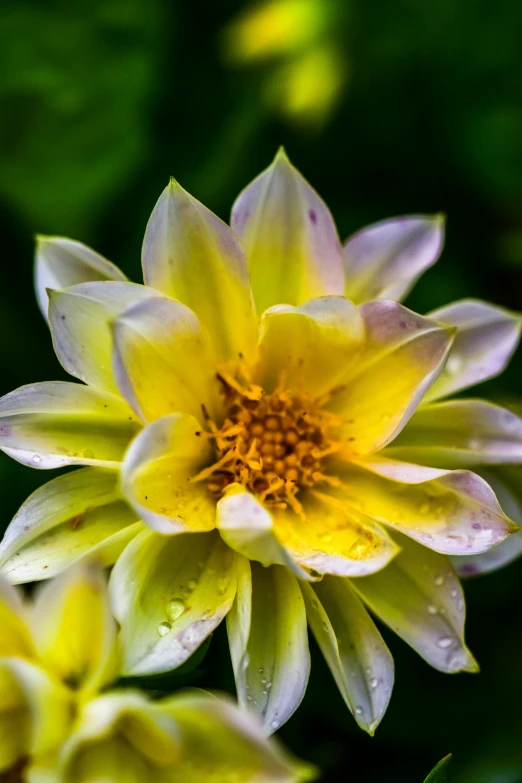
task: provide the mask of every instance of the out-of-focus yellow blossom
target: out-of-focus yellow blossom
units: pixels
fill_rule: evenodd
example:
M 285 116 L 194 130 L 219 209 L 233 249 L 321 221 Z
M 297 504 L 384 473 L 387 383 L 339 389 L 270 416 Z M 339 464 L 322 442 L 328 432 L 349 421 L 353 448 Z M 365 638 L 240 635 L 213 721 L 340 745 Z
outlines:
M 110 614 L 104 575 L 96 565 L 80 565 L 43 586 L 31 603 L 24 603 L 22 595 L 0 579 L 0 780 L 13 783 L 148 783 L 152 778 L 159 783 L 227 783 L 250 781 L 257 783 L 295 782 L 312 778 L 313 770 L 292 760 L 272 741 L 267 741 L 258 725 L 226 701 L 202 694 L 184 694 L 154 702 L 136 690 L 118 690 L 100 694 L 115 679 L 119 666 L 115 623 Z
M 265 80 L 265 93 L 268 104 L 292 120 L 299 121 L 305 124 L 317 124 L 327 118 L 337 103 L 347 79 L 347 63 L 345 55 L 335 40 L 335 30 L 338 8 L 335 3 L 322 0 L 269 0 L 269 2 L 248 5 L 229 24 L 223 32 L 222 41 L 223 58 L 229 63 L 238 66 L 275 61 L 268 65 Z
M 444 240 L 442 217 L 412 216 L 383 221 L 359 232 L 342 247 L 327 206 L 280 151 L 273 164 L 242 192 L 233 207 L 231 229 L 173 181 L 161 196 L 148 223 L 143 248 L 144 287 L 122 280 L 121 272 L 84 245 L 62 238 L 40 239 L 37 256 L 37 291 L 44 313 L 50 288 L 49 320 L 55 349 L 63 366 L 83 383 L 51 383 L 26 386 L 0 400 L 0 446 L 15 459 L 34 467 L 85 466 L 47 483 L 25 502 L 8 529 L 0 550 L 2 570 L 13 583 L 42 579 L 93 553 L 114 568 L 111 579 L 111 603 L 122 628 L 125 673 L 142 674 L 165 671 L 181 665 L 226 616 L 239 701 L 262 715 L 266 731 L 275 731 L 297 708 L 305 692 L 309 670 L 307 621 L 358 724 L 372 733 L 386 710 L 394 679 L 392 658 L 366 607 L 372 610 L 435 667 L 446 672 L 477 669 L 464 641 L 464 597 L 449 556 L 483 554 L 517 528 L 503 512 L 490 486 L 467 467 L 522 460 L 522 420 L 489 403 L 433 401 L 500 372 L 518 341 L 521 319 L 484 303 L 456 303 L 427 319 L 395 302 L 438 257 Z M 429 423 L 433 408 L 439 411 L 436 425 Z

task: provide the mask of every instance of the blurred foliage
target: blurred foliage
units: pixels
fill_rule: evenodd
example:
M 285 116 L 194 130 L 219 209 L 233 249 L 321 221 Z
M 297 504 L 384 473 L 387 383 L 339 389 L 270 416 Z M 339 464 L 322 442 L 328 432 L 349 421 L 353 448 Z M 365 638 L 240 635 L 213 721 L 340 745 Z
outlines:
M 302 30 L 287 24 L 285 43 L 268 25 L 263 39 L 254 28 L 274 7 L 296 9 L 291 1 L 260 5 L 260 12 L 240 0 L 95 0 L 80 5 L 57 0 L 2 0 L 0 7 L 0 225 L 5 276 L 0 296 L 1 393 L 32 381 L 64 378 L 32 292 L 33 234 L 69 234 L 96 248 L 139 280 L 141 240 L 149 213 L 170 175 L 226 220 L 234 197 L 271 159 L 280 144 L 329 203 L 343 237 L 366 223 L 401 213 L 445 211 L 449 218 L 444 257 L 418 284 L 408 303 L 422 313 L 458 297 L 482 297 L 522 311 L 522 4 L 513 0 L 439 0 L 434 4 L 410 0 L 305 0 L 306 7 L 315 7 L 313 27 Z M 467 582 L 469 643 L 482 668 L 481 675 L 448 677 L 434 671 L 388 631 L 382 630 L 395 657 L 397 683 L 389 712 L 373 739 L 356 729 L 314 644 L 311 686 L 301 708 L 281 733 L 295 752 L 325 769 L 325 782 L 418 783 L 435 759 L 452 749 L 452 783 L 522 783 L 522 679 L 522 560 L 499 573 Z M 27 495 L 51 475 L 27 469 L 0 455 L 3 518 L 5 525 Z M 191 681 L 203 687 L 233 690 L 224 628 L 219 629 Z M 502 377 L 483 386 L 480 393 L 494 397 L 522 396 L 520 352 Z M 239 24 L 255 25 L 250 39 L 234 54 L 230 37 Z M 308 106 L 317 107 L 321 122 L 309 122 Z M 253 44 L 268 54 L 252 56 Z M 338 86 L 322 109 L 334 81 Z

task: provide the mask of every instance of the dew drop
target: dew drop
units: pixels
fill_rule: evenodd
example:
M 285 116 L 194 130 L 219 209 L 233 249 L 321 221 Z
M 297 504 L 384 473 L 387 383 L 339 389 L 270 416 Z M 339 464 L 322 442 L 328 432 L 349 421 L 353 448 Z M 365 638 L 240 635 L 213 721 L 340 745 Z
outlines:
M 362 715 L 363 713 L 363 709 L 361 706 L 357 706 L 355 709 L 355 713 L 358 715 Z
M 376 678 L 372 678 L 370 681 L 370 687 L 374 689 L 378 686 L 378 679 Z
M 32 458 L 32 462 L 35 464 L 40 464 L 42 459 L 40 455 L 35 454 Z
M 439 574 L 440 575 L 435 576 L 435 577 L 434 581 L 436 586 L 442 586 L 444 583 L 444 576 Z
M 451 597 L 456 598 L 457 598 L 458 592 L 456 588 L 453 588 L 451 591 Z
M 437 609 L 436 607 L 432 605 L 428 605 L 427 610 L 430 615 L 436 615 L 437 613 Z
M 158 626 L 157 630 L 160 637 L 161 636 L 162 637 L 169 633 L 172 627 L 170 623 L 168 622 L 161 622 Z
M 166 615 L 169 621 L 173 621 L 177 620 L 185 611 L 185 605 L 184 601 L 179 598 L 174 598 L 169 601 L 166 607 Z
M 276 729 L 279 727 L 280 723 L 278 720 L 272 720 L 270 724 L 271 728 L 275 730 Z
M 450 637 L 442 637 L 437 640 L 437 646 L 442 649 L 445 649 L 451 646 L 454 640 Z

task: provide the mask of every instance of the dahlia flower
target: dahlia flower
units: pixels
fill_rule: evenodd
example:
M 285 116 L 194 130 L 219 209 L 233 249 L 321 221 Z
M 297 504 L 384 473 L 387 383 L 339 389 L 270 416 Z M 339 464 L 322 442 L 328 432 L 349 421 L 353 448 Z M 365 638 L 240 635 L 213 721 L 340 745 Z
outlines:
M 91 563 L 78 566 L 47 583 L 30 604 L 24 602 L 22 595 L 2 579 L 0 585 L 0 779 L 15 783 L 90 783 L 103 780 L 107 783 L 149 783 L 152 774 L 158 783 L 226 783 L 254 781 L 258 783 L 296 783 L 312 777 L 312 769 L 294 762 L 272 741 L 267 741 L 259 725 L 228 702 L 203 693 L 180 694 L 155 702 L 136 690 L 105 690 L 116 677 L 119 666 L 116 626 L 110 612 L 105 580 L 100 568 Z
M 82 383 L 40 383 L 21 388 L 0 400 L 0 446 L 12 457 L 35 468 L 85 466 L 45 484 L 25 502 L 8 529 L 0 549 L 2 570 L 11 582 L 27 582 L 55 575 L 72 562 L 94 554 L 113 569 L 110 585 L 112 606 L 121 627 L 125 674 L 143 675 L 169 670 L 182 664 L 226 617 L 239 702 L 261 715 L 268 733 L 277 729 L 301 703 L 309 675 L 308 623 L 358 724 L 372 733 L 386 710 L 393 684 L 393 660 L 367 608 L 383 620 L 432 665 L 444 672 L 475 671 L 477 666 L 464 641 L 464 597 L 449 556 L 473 556 L 486 552 L 516 530 L 485 480 L 467 469 L 484 463 L 521 460 L 522 420 L 488 403 L 432 402 L 500 371 L 519 339 L 519 318 L 483 303 L 459 303 L 424 318 L 396 302 L 441 252 L 443 219 L 417 216 L 388 220 L 360 231 L 342 247 L 327 206 L 280 151 L 273 164 L 242 192 L 233 207 L 231 229 L 172 180 L 161 196 L 147 225 L 143 249 L 144 286 L 131 283 L 112 264 L 80 243 L 59 237 L 38 240 L 36 279 L 39 302 L 48 315 L 55 351 L 64 368 Z

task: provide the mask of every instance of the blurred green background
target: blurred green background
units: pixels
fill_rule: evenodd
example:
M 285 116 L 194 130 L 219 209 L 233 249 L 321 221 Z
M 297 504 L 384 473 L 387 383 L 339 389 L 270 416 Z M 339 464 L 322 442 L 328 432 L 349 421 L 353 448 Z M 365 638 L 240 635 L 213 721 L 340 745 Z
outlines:
M 330 205 L 343 238 L 363 224 L 401 213 L 444 211 L 448 216 L 447 244 L 442 259 L 420 282 L 407 303 L 422 313 L 458 297 L 481 297 L 522 311 L 522 4 L 516 0 L 445 0 L 429 3 L 413 0 L 284 0 L 251 9 L 239 0 L 92 0 L 86 4 L 51 0 L 2 0 L 0 7 L 0 223 L 4 275 L 0 293 L 1 393 L 32 381 L 63 378 L 31 289 L 34 233 L 68 235 L 88 243 L 121 266 L 132 279 L 139 280 L 141 240 L 148 215 L 171 173 L 193 194 L 226 220 L 235 194 L 269 163 L 280 144 Z M 454 783 L 517 783 L 522 780 L 522 560 L 499 573 L 468 583 L 468 640 L 483 669 L 480 675 L 445 676 L 432 670 L 392 634 L 383 631 L 396 659 L 396 687 L 389 711 L 373 740 L 356 728 L 314 646 L 311 685 L 302 707 L 280 734 L 293 750 L 323 767 L 325 781 L 419 783 L 439 758 L 452 750 Z M 3 521 L 7 523 L 27 494 L 51 476 L 22 467 L 0 454 Z M 187 681 L 231 690 L 232 678 L 223 630 L 212 639 L 211 651 Z M 483 386 L 483 393 L 495 397 L 522 395 L 520 353 L 502 378 Z

